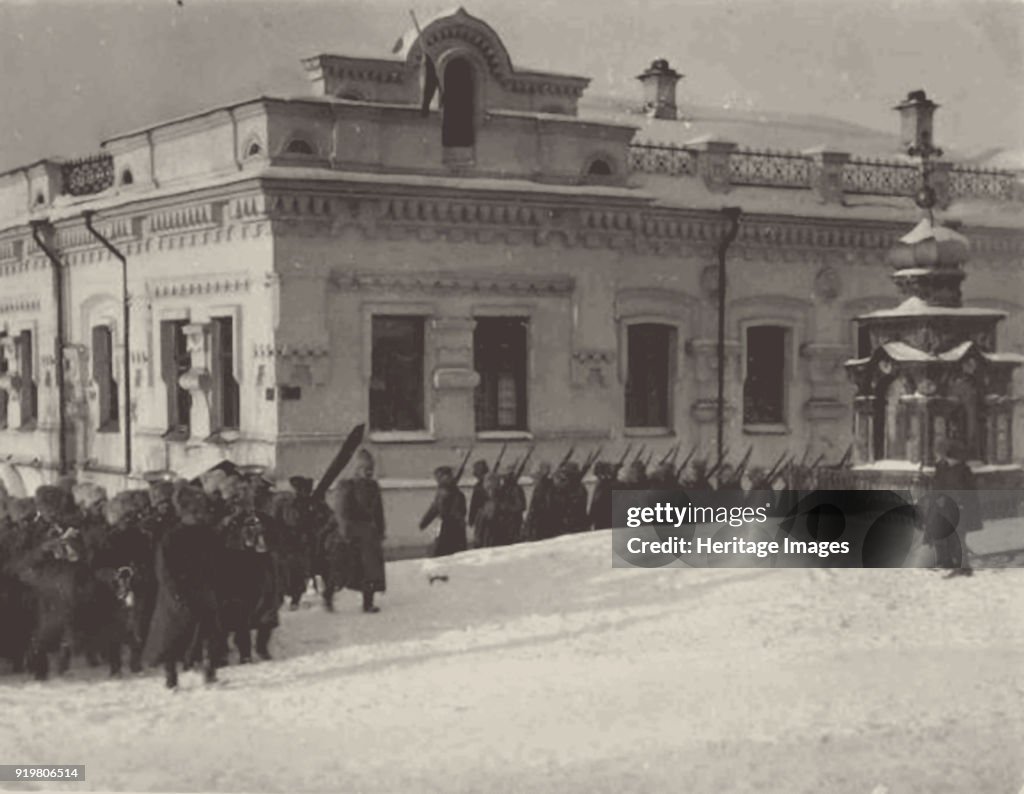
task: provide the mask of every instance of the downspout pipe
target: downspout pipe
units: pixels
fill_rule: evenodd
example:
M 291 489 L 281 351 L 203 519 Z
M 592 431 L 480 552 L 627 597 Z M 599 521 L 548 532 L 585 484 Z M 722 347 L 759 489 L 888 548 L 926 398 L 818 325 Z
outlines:
M 737 236 L 742 209 L 738 207 L 725 207 L 720 210 L 730 224 L 718 244 L 718 322 L 717 345 L 717 407 L 716 450 L 718 462 L 722 461 L 724 445 L 725 404 L 725 316 L 727 281 L 726 276 L 726 253 Z
M 124 348 L 123 359 L 124 405 L 123 409 L 124 421 L 124 473 L 129 476 L 132 471 L 132 436 L 130 334 L 130 296 L 128 288 L 128 280 L 127 257 L 113 243 L 93 226 L 94 210 L 84 210 L 83 216 L 86 229 L 121 263 L 123 344 Z
M 43 239 L 43 233 L 53 234 L 53 226 L 48 220 L 39 219 L 30 221 L 34 241 L 52 263 L 53 283 L 56 307 L 57 321 L 55 346 L 56 350 L 55 376 L 58 395 L 58 433 L 59 475 L 67 474 L 68 466 L 66 444 L 66 417 L 65 400 L 66 396 L 64 362 L 65 333 L 64 320 L 64 290 L 63 265 L 59 257 Z

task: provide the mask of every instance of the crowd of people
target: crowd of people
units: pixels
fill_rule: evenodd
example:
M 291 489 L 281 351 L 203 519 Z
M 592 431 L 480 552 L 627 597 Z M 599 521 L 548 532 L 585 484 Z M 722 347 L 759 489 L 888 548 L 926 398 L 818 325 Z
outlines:
M 94 666 L 106 661 L 111 675 L 121 675 L 125 652 L 131 672 L 162 666 L 168 688 L 177 687 L 179 669 L 198 669 L 210 683 L 228 662 L 232 642 L 240 664 L 271 659 L 270 643 L 282 608 L 296 609 L 311 586 L 317 589 L 325 610 L 334 611 L 335 594 L 345 589 L 361 593 L 363 612 L 376 613 L 375 594 L 386 591 L 383 502 L 370 453 L 360 449 L 354 458 L 354 476 L 339 483 L 332 510 L 306 477 L 291 477 L 289 491 L 276 491 L 258 468 L 216 467 L 193 481 L 178 480 L 168 471 L 152 478 L 147 489 L 127 490 L 109 498 L 98 485 L 65 479 L 39 488 L 33 498 L 14 498 L 0 488 L 0 653 L 13 669 L 45 680 L 54 654 L 59 671 L 66 671 L 75 653 Z M 725 491 L 735 494 L 814 489 L 820 460 L 810 465 L 783 457 L 769 469 L 746 466 L 750 453 L 736 466 L 686 458 L 680 466 L 668 455 L 651 468 L 652 459 L 598 460 L 599 451 L 578 464 L 569 454 L 556 466 L 538 464 L 529 501 L 521 484 L 526 462 L 503 467 L 480 460 L 471 467 L 475 480 L 468 503 L 461 486 L 462 472 L 445 465 L 435 469 L 436 493 L 420 524 L 421 530 L 441 522 L 431 553 L 438 558 L 476 547 L 500 546 L 613 527 L 612 494 L 617 490 Z M 935 474 L 943 488 L 973 486 L 962 460 L 941 461 Z M 943 567 L 965 568 L 945 534 L 933 541 Z M 592 467 L 596 480 L 590 499 L 584 480 Z

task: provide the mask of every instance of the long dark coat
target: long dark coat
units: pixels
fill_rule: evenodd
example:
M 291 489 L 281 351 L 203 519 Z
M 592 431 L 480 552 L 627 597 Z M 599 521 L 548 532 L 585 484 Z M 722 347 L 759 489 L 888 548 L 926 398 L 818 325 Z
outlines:
M 590 526 L 596 530 L 600 530 L 612 528 L 613 522 L 613 490 L 622 486 L 616 479 L 606 479 L 600 478 L 596 483 L 591 502 L 588 517 Z
M 534 486 L 524 524 L 524 539 L 529 540 L 538 540 L 549 536 L 552 523 L 552 508 L 551 504 L 552 482 L 550 475 L 546 475 L 539 478 Z
M 386 586 L 383 546 L 385 531 L 383 504 L 379 484 L 373 479 L 352 479 L 341 482 L 337 499 L 337 516 L 342 533 L 349 543 L 349 558 L 350 570 L 345 586 L 350 589 L 360 591 L 385 592 Z
M 467 549 L 466 527 L 466 497 L 456 485 L 439 486 L 432 503 L 420 522 L 420 530 L 424 529 L 437 519 L 441 518 L 441 528 L 434 545 L 433 557 L 447 556 Z
M 259 628 L 275 628 L 279 622 L 278 611 L 281 603 L 280 570 L 276 552 L 278 536 L 276 523 L 272 517 L 264 513 L 246 514 L 242 513 L 223 520 L 221 540 L 222 549 L 218 566 L 217 588 L 224 631 L 243 631 Z M 257 546 L 249 545 L 257 532 L 262 534 L 262 543 Z M 252 527 L 247 530 L 246 523 L 251 522 Z
M 216 643 L 222 634 L 214 585 L 215 561 L 217 542 L 213 529 L 207 526 L 178 523 L 164 533 L 157 547 L 155 568 L 158 587 L 158 595 L 143 654 L 144 663 L 155 666 L 168 661 L 182 661 L 198 636 L 208 643 Z

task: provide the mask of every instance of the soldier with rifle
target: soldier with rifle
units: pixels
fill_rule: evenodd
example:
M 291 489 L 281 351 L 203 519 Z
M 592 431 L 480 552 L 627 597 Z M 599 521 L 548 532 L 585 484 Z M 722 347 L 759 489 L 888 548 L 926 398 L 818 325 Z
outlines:
M 466 529 L 466 519 L 467 509 L 465 496 L 458 486 L 472 450 L 469 450 L 455 474 L 449 466 L 438 467 L 434 472 L 437 489 L 433 502 L 420 521 L 420 530 L 424 530 L 435 520 L 439 518 L 441 522 L 440 530 L 434 544 L 432 556 L 437 557 L 447 556 L 467 549 Z
M 533 488 L 529 506 L 524 524 L 523 540 L 532 541 L 541 539 L 553 524 L 553 513 L 552 496 L 553 482 L 550 463 L 540 462 L 533 475 Z

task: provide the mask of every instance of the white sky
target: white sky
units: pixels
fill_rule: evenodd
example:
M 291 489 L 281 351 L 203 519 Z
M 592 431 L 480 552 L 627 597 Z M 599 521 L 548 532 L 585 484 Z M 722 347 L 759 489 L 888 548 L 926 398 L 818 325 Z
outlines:
M 883 130 L 897 131 L 897 115 L 891 108 L 911 90 L 923 87 L 938 103 L 938 143 L 970 153 L 1003 148 L 1024 148 L 1024 3 L 981 0 L 857 0 L 636 0 L 628 3 L 599 0 L 469 0 L 466 10 L 490 23 L 505 42 L 514 64 L 593 77 L 590 93 L 640 97 L 635 77 L 656 57 L 666 57 L 685 77 L 678 90 L 681 103 L 828 115 Z M 182 0 L 120 0 L 0 1 L 0 170 L 51 155 L 81 155 L 96 150 L 102 137 L 257 93 L 303 93 L 306 79 L 298 59 L 320 52 L 388 57 L 395 41 L 410 25 L 410 0 Z M 443 9 L 445 5 L 413 5 L 421 20 Z

